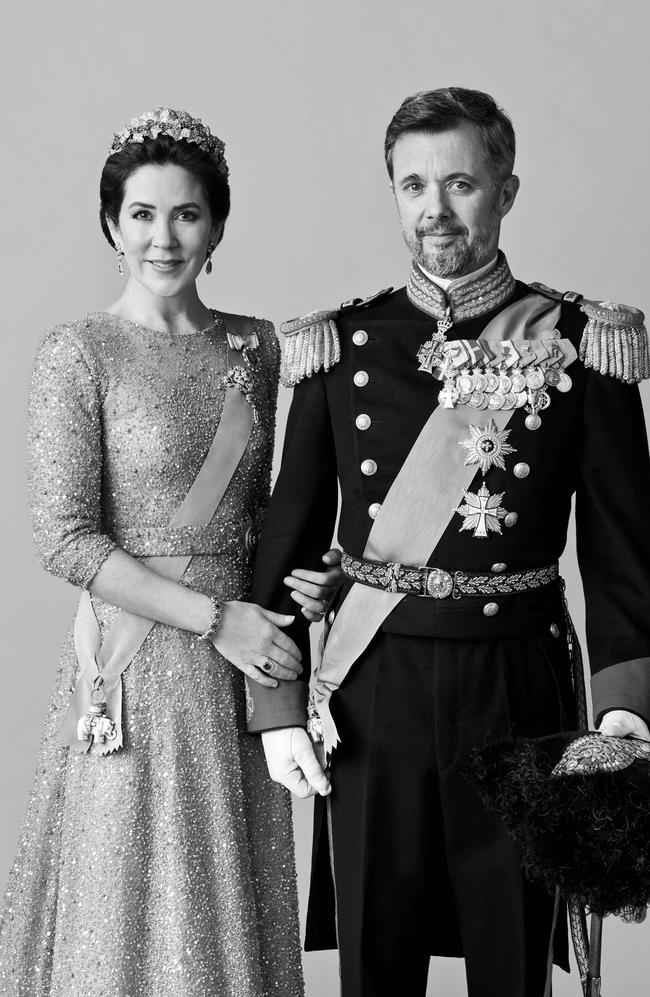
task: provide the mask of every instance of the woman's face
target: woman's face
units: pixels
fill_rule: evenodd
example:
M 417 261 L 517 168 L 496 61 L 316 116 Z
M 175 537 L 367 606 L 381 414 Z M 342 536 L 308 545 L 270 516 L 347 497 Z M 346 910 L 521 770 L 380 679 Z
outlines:
M 114 241 L 122 247 L 132 279 L 156 295 L 167 298 L 177 296 L 193 285 L 206 259 L 207 247 L 210 242 L 216 243 L 222 226 L 214 226 L 202 186 L 194 176 L 182 167 L 172 164 L 142 166 L 131 174 L 125 184 L 124 195 L 117 226 L 108 221 Z

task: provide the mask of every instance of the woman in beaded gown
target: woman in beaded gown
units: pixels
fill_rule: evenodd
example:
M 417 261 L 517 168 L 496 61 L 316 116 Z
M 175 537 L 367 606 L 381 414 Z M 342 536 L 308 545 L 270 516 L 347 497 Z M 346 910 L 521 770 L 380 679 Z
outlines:
M 84 590 L 75 626 L 64 647 L 46 723 L 36 779 L 9 886 L 0 932 L 0 994 L 16 997 L 264 997 L 303 995 L 290 807 L 285 791 L 268 779 L 260 740 L 246 734 L 244 679 L 269 684 L 292 680 L 299 668 L 298 651 L 281 629 L 289 620 L 246 603 L 251 577 L 251 539 L 269 494 L 279 347 L 269 322 L 210 312 L 197 297 L 195 279 L 220 238 L 230 202 L 223 146 L 199 121 L 174 111 L 146 114 L 116 136 L 101 179 L 102 227 L 131 273 L 124 293 L 114 307 L 53 329 L 43 340 L 35 363 L 30 408 L 30 481 L 37 548 L 46 567 Z M 311 619 L 320 615 L 336 571 L 292 580 L 296 600 Z

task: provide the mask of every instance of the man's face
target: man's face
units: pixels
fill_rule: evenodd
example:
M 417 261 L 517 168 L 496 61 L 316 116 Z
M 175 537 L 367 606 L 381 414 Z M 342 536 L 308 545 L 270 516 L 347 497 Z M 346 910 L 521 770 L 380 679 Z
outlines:
M 518 179 L 513 176 L 501 181 L 496 178 L 477 129 L 468 122 L 445 131 L 406 133 L 397 140 L 393 152 L 393 188 L 405 241 L 417 263 L 434 275 L 446 278 L 458 278 L 488 263 L 497 253 L 501 220 L 511 207 L 519 185 Z

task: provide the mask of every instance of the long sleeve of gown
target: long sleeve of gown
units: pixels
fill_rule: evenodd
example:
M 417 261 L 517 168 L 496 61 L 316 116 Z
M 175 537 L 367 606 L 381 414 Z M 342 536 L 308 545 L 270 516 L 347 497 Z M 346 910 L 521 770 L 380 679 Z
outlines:
M 102 530 L 102 417 L 100 384 L 87 353 L 67 327 L 57 327 L 45 336 L 39 348 L 34 365 L 29 406 L 29 484 L 32 520 L 36 548 L 42 564 L 48 571 L 84 588 L 88 586 L 104 561 L 116 545 Z

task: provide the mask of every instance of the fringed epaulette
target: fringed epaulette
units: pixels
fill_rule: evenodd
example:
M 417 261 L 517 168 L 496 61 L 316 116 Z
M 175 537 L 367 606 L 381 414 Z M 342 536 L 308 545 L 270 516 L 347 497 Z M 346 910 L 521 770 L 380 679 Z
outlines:
M 281 331 L 285 338 L 280 377 L 281 383 L 286 387 L 292 387 L 305 378 L 311 376 L 321 370 L 327 371 L 340 360 L 340 343 L 336 320 L 340 311 L 316 311 L 302 317 L 281 324 Z
M 280 382 L 290 389 L 306 377 L 310 377 L 321 370 L 328 371 L 340 360 L 340 340 L 336 321 L 341 312 L 352 307 L 363 307 L 390 293 L 393 288 L 388 288 L 366 299 L 355 299 L 344 303 L 336 310 L 313 311 L 305 316 L 290 320 L 281 324 L 280 329 L 285 338 L 280 374 Z
M 584 300 L 581 307 L 588 320 L 583 333 L 579 351 L 580 358 L 585 366 L 614 377 L 628 384 L 637 383 L 650 377 L 650 356 L 648 346 L 648 339 L 643 312 L 635 308 L 607 301 L 597 302 Z
M 637 383 L 650 377 L 650 354 L 643 312 L 636 308 L 607 301 L 596 302 L 585 299 L 578 292 L 560 292 L 539 283 L 530 284 L 532 289 L 557 301 L 580 302 L 581 311 L 588 317 L 583 333 L 579 350 L 580 358 L 585 366 L 629 384 Z

